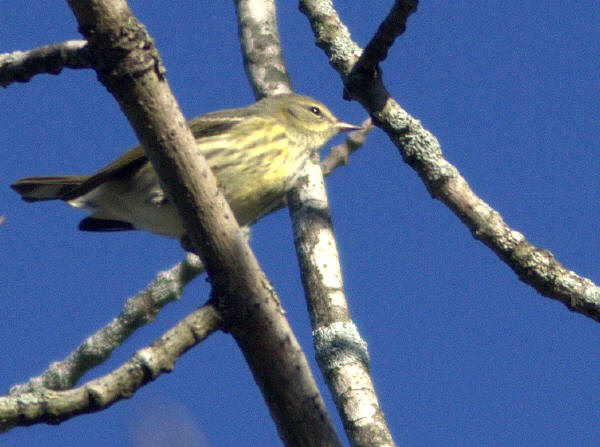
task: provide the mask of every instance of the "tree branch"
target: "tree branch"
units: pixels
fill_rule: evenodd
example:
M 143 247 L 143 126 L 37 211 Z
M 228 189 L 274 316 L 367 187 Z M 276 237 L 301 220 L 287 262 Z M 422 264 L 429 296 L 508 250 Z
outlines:
M 119 346 L 138 328 L 152 322 L 160 310 L 167 304 L 180 298 L 184 286 L 205 270 L 197 255 L 189 254 L 185 260 L 166 271 L 161 272 L 157 275 L 156 279 L 137 295 L 128 299 L 124 304 L 124 308 L 120 315 L 94 334 L 89 337 L 64 360 L 51 364 L 49 368 L 39 376 L 32 378 L 26 383 L 13 386 L 8 393 L 12 395 L 38 391 L 42 388 L 53 390 L 65 390 L 73 387 L 86 372 L 108 359 L 115 348 Z
M 176 205 L 190 241 L 205 263 L 213 288 L 213 302 L 222 312 L 224 327 L 231 332 L 242 350 L 270 408 L 281 436 L 288 445 L 340 445 L 305 358 L 283 315 L 277 298 L 242 235 L 229 206 L 220 192 L 206 161 L 197 151 L 194 140 L 164 78 L 164 71 L 157 51 L 142 25 L 134 18 L 125 2 L 117 0 L 69 0 L 70 5 L 78 20 L 80 28 L 88 41 L 94 67 L 101 81 L 115 97 L 131 123 L 161 179 L 166 192 Z
M 319 164 L 311 163 L 308 175 L 301 179 L 299 186 L 288 194 L 289 208 L 292 216 L 294 236 L 309 313 L 313 329 L 316 357 L 322 373 L 330 389 L 352 445 L 361 446 L 374 445 L 394 445 L 376 394 L 369 372 L 367 347 L 351 319 L 343 284 L 336 241 L 333 235 L 331 217 L 322 179 L 322 174 Z
M 470 230 L 474 237 L 489 247 L 518 275 L 519 279 L 535 288 L 540 294 L 562 302 L 571 310 L 600 321 L 600 288 L 591 281 L 567 269 L 556 260 L 550 251 L 536 247 L 527 241 L 522 234 L 512 229 L 505 223 L 500 215 L 474 193 L 456 168 L 443 158 L 439 143 L 433 135 L 422 127 L 421 123 L 404 111 L 388 93 L 380 77 L 373 77 L 354 70 L 356 58 L 361 49 L 351 40 L 346 29 L 328 1 L 301 0 L 301 9 L 307 16 L 315 34 L 317 43 L 328 55 L 331 63 L 344 80 L 347 94 L 361 103 L 372 117 L 374 124 L 383 129 L 398 148 L 403 158 L 420 176 L 431 195 L 446 204 Z
M 125 398 L 131 397 L 136 390 L 165 372 L 170 372 L 173 368 L 175 361 L 186 351 L 200 342 L 220 327 L 222 322 L 219 314 L 213 305 L 209 304 L 198 309 L 186 317 L 163 335 L 150 346 L 137 351 L 131 359 L 110 373 L 76 388 L 65 391 L 56 391 L 44 389 L 7 397 L 0 397 L 0 432 L 7 431 L 15 426 L 26 426 L 42 422 L 56 424 L 77 415 L 99 411 Z
M 416 11 L 418 1 L 414 0 L 396 0 L 390 11 L 379 27 L 376 33 L 365 48 L 357 64 L 357 70 L 371 71 L 376 70 L 377 65 L 386 58 L 389 50 L 393 44 L 396 38 L 404 32 L 406 28 L 406 22 L 409 16 Z
M 336 146 L 332 147 L 325 159 L 321 161 L 321 167 L 324 177 L 328 176 L 338 167 L 346 165 L 350 156 L 364 144 L 367 136 L 374 127 L 369 117 L 361 125 L 361 129 L 351 132 L 343 142 Z
M 238 25 L 238 33 L 240 40 L 245 70 L 252 86 L 255 97 L 259 99 L 265 96 L 292 92 L 290 80 L 286 69 L 281 50 L 280 38 L 277 26 L 275 6 L 273 0 L 236 0 L 236 6 Z
M 0 86 L 5 87 L 15 82 L 28 82 L 34 75 L 47 73 L 56 75 L 60 73 L 64 67 L 73 68 L 91 68 L 90 56 L 88 50 L 86 41 L 80 40 L 73 40 L 44 46 L 31 50 L 25 52 L 17 51 L 9 53 L 0 54 Z
M 340 264 L 319 157 L 315 154 L 295 187 L 287 196 L 288 206 L 293 224 L 294 236 L 308 308 L 313 329 L 316 354 L 322 372 L 337 403 L 344 401 L 350 405 L 337 405 L 352 445 L 367 445 L 357 437 L 348 420 L 361 424 L 366 423 L 370 432 L 382 437 L 392 446 L 393 442 L 385 424 L 368 371 L 368 354 L 366 346 L 350 318 L 344 292 Z M 241 29 L 239 34 L 254 42 L 263 36 L 254 28 Z M 264 79 L 256 76 L 257 70 L 246 68 L 252 84 L 264 85 Z M 248 2 L 243 2 L 246 6 L 245 13 L 264 17 L 260 7 L 249 7 Z M 370 129 L 366 123 L 364 129 L 355 133 L 361 136 L 355 147 L 361 144 Z M 268 14 L 273 23 L 265 25 L 265 29 L 276 29 L 275 14 Z M 280 66 L 280 52 L 275 52 L 274 65 Z M 337 163 L 343 157 L 334 153 L 329 162 L 335 157 Z M 253 46 L 242 45 L 243 51 Z M 366 408 L 371 410 L 368 415 L 362 410 Z M 253 59 L 249 56 L 245 56 L 245 62 Z M 245 21 L 239 20 L 240 26 L 244 26 Z M 349 383 L 356 386 L 341 386 Z M 371 417 L 373 412 L 377 414 L 376 418 Z M 258 1 L 263 5 L 270 2 Z M 347 147 L 346 156 L 351 152 Z

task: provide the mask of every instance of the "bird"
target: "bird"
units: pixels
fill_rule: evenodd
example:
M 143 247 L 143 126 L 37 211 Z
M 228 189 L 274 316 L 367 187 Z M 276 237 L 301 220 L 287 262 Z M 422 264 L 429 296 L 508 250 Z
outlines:
M 316 99 L 292 93 L 265 97 L 249 106 L 213 112 L 190 120 L 188 124 L 195 138 L 198 150 L 206 159 L 240 226 L 249 225 L 278 205 L 285 194 L 293 187 L 310 155 L 338 133 L 357 129 L 361 127 L 338 120 L 326 106 Z M 159 179 L 142 146 L 136 146 L 92 175 L 70 175 L 21 178 L 10 186 L 25 202 L 61 200 L 73 207 L 86 210 L 90 215 L 79 222 L 79 229 L 83 231 L 108 232 L 139 229 L 167 237 L 182 239 L 186 234 L 174 204 L 161 187 Z

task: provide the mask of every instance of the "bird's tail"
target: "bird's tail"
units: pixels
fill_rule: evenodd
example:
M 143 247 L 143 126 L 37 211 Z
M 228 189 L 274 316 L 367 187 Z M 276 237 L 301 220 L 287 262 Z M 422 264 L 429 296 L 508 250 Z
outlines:
M 21 197 L 24 201 L 31 202 L 47 200 L 56 200 L 63 199 L 80 186 L 90 177 L 88 176 L 59 176 L 55 177 L 29 177 L 20 179 L 15 182 L 11 186 Z

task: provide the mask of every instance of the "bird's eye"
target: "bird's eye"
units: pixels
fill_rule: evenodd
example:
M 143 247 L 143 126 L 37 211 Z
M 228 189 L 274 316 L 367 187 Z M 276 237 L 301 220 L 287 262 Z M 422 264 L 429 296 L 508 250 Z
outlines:
M 313 114 L 317 116 L 321 116 L 322 113 L 319 107 L 313 106 L 310 109 L 310 110 Z

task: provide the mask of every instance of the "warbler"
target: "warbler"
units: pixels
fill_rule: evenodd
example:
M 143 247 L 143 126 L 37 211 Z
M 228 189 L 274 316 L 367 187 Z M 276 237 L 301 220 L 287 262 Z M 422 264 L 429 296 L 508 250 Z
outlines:
M 196 140 L 198 151 L 205 157 L 240 226 L 248 225 L 272 209 L 295 184 L 303 166 L 312 152 L 317 150 L 336 134 L 360 128 L 354 125 L 339 121 L 322 103 L 309 97 L 295 94 L 283 94 L 265 98 L 247 107 L 223 110 L 194 118 L 187 123 Z M 85 231 L 117 231 L 139 229 L 166 236 L 180 239 L 186 234 L 174 205 L 162 189 L 157 175 L 141 146 L 137 146 L 94 174 L 86 176 L 74 175 L 47 177 L 29 177 L 18 180 L 10 186 L 27 202 L 58 199 L 67 202 L 70 206 L 87 210 L 91 214 L 80 222 L 79 229 Z

